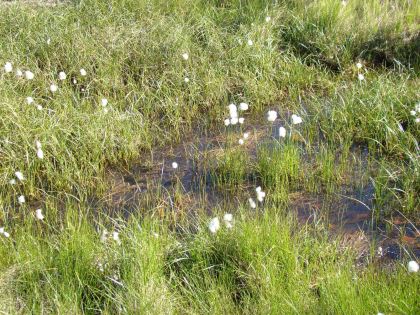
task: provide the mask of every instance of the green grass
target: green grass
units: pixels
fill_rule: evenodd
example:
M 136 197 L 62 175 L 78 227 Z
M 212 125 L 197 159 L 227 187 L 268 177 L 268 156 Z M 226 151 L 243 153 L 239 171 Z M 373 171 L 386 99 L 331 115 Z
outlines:
M 370 182 L 374 191 L 372 223 L 391 226 L 394 215 L 402 215 L 415 225 L 419 222 L 420 163 L 418 158 L 420 125 L 410 113 L 419 103 L 419 1 L 353 0 L 344 5 L 338 0 L 286 1 L 106 1 L 66 1 L 55 6 L 32 2 L 0 3 L 0 226 L 10 233 L 9 239 L 0 234 L 0 311 L 9 314 L 167 314 L 418 314 L 419 275 L 406 272 L 406 261 L 417 258 L 409 246 L 401 260 L 385 263 L 375 255 L 376 243 L 368 244 L 368 254 L 358 258 L 361 251 L 343 236 L 330 234 L 327 222 L 300 224 L 289 210 L 292 193 L 334 197 L 345 187 L 361 190 Z M 137 182 L 149 182 L 137 200 L 110 182 L 110 169 Z M 227 104 L 250 103 L 243 126 L 223 126 L 223 120 L 228 117 Z M 187 139 L 197 146 L 178 170 L 170 169 L 175 149 Z M 224 227 L 214 235 L 207 230 L 210 217 L 226 213 L 234 213 L 234 228 Z M 255 197 L 255 187 L 261 185 L 268 197 L 255 209 L 250 209 L 246 199 Z M 120 232 L 121 246 L 111 238 L 101 243 L 100 236 L 104 228 Z M 16 69 L 31 70 L 36 76 L 31 81 L 15 76 Z M 276 124 L 268 123 L 264 116 L 269 109 L 280 113 Z M 13 185 L 8 182 L 21 170 L 26 179 Z M 37 159 L 36 140 L 41 141 L 45 159 Z M 291 114 L 301 115 L 303 124 L 291 125 Z M 130 199 L 125 205 L 114 204 L 114 195 Z M 288 130 L 286 138 L 277 138 L 280 124 Z M 33 214 L 40 207 L 46 218 L 40 222 Z M 184 164 L 196 178 L 183 178 Z M 217 144 L 201 143 L 201 135 L 206 135 Z M 10 61 L 14 71 L 7 74 L 2 66 Z M 245 131 L 251 134 L 242 146 L 238 142 Z M 67 79 L 59 82 L 58 72 L 65 71 Z M 54 82 L 59 88 L 55 94 L 48 89 Z M 26 204 L 18 204 L 19 195 L 26 196 Z M 34 104 L 26 104 L 26 97 L 34 97 Z M 100 101 L 108 98 L 107 112 Z M 87 75 L 81 77 L 80 68 L 86 69 Z

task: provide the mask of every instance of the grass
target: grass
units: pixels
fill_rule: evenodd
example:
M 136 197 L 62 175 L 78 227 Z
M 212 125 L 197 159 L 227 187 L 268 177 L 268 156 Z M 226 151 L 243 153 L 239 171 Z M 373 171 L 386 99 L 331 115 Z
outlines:
M 415 248 L 403 244 L 404 232 L 396 238 L 405 252 L 401 259 L 387 263 L 376 254 L 378 244 L 371 242 L 365 255 L 343 235 L 333 235 L 324 221 L 302 224 L 292 210 L 294 194 L 313 194 L 332 201 L 346 189 L 364 192 L 367 185 L 373 186 L 372 225 L 391 229 L 384 234 L 392 238 L 393 218 L 402 217 L 417 230 L 414 239 L 418 239 L 419 206 L 419 113 L 411 114 L 419 102 L 419 1 L 335 1 L 331 0 L 255 1 L 104 1 L 66 1 L 55 5 L 36 2 L 0 3 L 0 65 L 12 62 L 13 72 L 0 71 L 0 224 L 11 236 L 0 235 L 0 312 L 11 314 L 43 313 L 100 314 L 221 314 L 418 314 L 419 275 L 407 272 L 406 261 L 416 259 Z M 224 127 L 223 120 L 228 117 L 227 104 L 248 102 L 244 125 Z M 215 235 L 208 232 L 209 215 L 222 217 L 224 213 L 234 213 L 234 227 L 229 230 L 221 219 L 221 228 Z M 249 209 L 248 198 L 255 198 L 255 187 L 260 185 L 268 197 L 254 209 Z M 110 237 L 101 242 L 102 230 L 120 232 L 121 245 Z M 177 149 L 187 138 L 197 143 L 189 154 Z M 36 75 L 32 81 L 15 75 L 16 69 L 30 70 Z M 123 188 L 110 183 L 110 169 L 122 177 Z M 272 124 L 263 119 L 268 110 L 276 110 L 280 117 Z M 37 159 L 35 141 L 41 141 L 45 159 Z M 21 171 L 26 179 L 10 185 L 16 171 Z M 291 114 L 302 116 L 303 124 L 291 125 Z M 46 219 L 37 221 L 34 213 L 40 207 Z M 279 138 L 278 129 L 281 125 L 287 129 L 286 138 Z M 245 131 L 251 133 L 242 146 L 238 142 Z M 180 169 L 171 169 L 171 159 L 180 162 Z M 65 71 L 68 79 L 59 81 L 58 72 Z M 59 91 L 52 93 L 48 87 L 57 83 Z M 19 195 L 25 195 L 26 203 L 18 204 Z M 27 104 L 26 97 L 34 97 L 34 104 Z M 106 108 L 100 104 L 103 98 L 109 100 Z

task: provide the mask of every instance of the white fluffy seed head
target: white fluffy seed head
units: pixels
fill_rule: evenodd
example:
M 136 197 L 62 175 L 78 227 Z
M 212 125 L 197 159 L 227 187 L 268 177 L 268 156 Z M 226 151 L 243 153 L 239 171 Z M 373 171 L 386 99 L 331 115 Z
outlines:
M 411 110 L 410 113 L 410 115 L 415 116 L 416 115 L 416 111 L 415 110 Z
M 230 213 L 225 213 L 223 219 L 225 221 L 229 222 L 233 221 L 233 215 Z
M 417 273 L 419 269 L 419 264 L 415 261 L 409 261 L 407 266 L 409 274 L 410 273 Z
M 4 66 L 4 69 L 6 73 L 9 73 L 13 71 L 13 67 L 11 62 L 6 62 Z
M 241 145 L 245 144 L 244 143 L 244 139 L 239 139 L 238 143 Z
M 23 72 L 19 69 L 17 69 L 16 72 L 16 76 L 18 77 L 22 77 L 23 76 Z
M 60 74 L 58 76 L 60 81 L 61 80 L 65 80 L 67 77 L 66 73 L 62 71 L 58 73 Z
M 104 108 L 105 107 L 108 105 L 108 100 L 106 98 L 102 98 L 104 99 L 101 99 L 101 104 Z
M 253 45 L 253 42 L 250 38 L 247 42 L 248 45 L 251 46 Z
M 363 74 L 359 73 L 358 76 L 359 81 L 361 81 L 365 80 L 365 78 Z
M 279 137 L 285 138 L 286 136 L 286 129 L 283 127 L 279 127 Z
M 25 201 L 25 196 L 24 195 L 20 195 L 18 198 L 18 202 L 21 204 L 25 203 L 26 199 Z
M 301 117 L 297 115 L 293 114 L 291 117 L 292 121 L 292 125 L 293 123 L 294 125 L 302 123 L 303 121 Z
M 187 77 L 185 77 L 184 80 L 185 83 L 189 83 L 190 79 Z
M 249 198 L 248 201 L 250 205 L 251 208 L 254 209 L 255 209 L 257 205 L 256 205 L 255 201 L 251 198 Z
M 44 157 L 44 153 L 42 149 L 40 148 L 38 148 L 37 151 L 37 156 L 39 159 L 43 159 Z
M 27 70 L 26 72 L 25 70 L 25 77 L 27 80 L 31 80 L 34 79 L 34 73 L 30 72 L 32 71 Z
M 267 23 L 271 21 L 271 17 L 270 16 L 266 16 L 265 20 Z
M 42 213 L 42 209 L 38 209 L 36 210 L 35 211 L 35 215 L 38 220 L 42 220 L 44 219 L 44 215 Z
M 220 228 L 220 222 L 218 217 L 216 217 L 211 219 L 208 227 L 211 233 L 215 234 Z
M 239 119 L 236 117 L 232 117 L 230 121 L 230 122 L 232 125 L 236 125 L 238 123 Z
M 358 62 L 357 61 L 356 66 L 359 70 L 360 69 L 363 67 L 362 63 Z
M 86 70 L 82 68 L 81 70 L 80 68 L 80 72 L 81 76 L 86 76 L 87 74 Z
M 178 167 L 178 163 L 176 162 L 172 162 L 172 167 L 173 169 L 177 169 Z
M 50 90 L 53 94 L 54 93 L 58 90 L 58 86 L 54 84 L 51 84 L 50 86 Z
M 42 146 L 41 142 L 38 140 L 36 140 L 35 143 L 37 149 L 40 149 Z
M 16 178 L 21 181 L 25 180 L 24 179 L 23 173 L 20 171 L 16 171 L 15 174 Z
M 249 137 L 249 132 L 245 132 L 243 135 L 244 140 L 245 139 L 248 139 Z
M 228 118 L 224 120 L 224 124 L 225 126 L 229 126 L 230 124 L 230 119 Z
M 189 58 L 189 54 L 185 52 L 185 53 L 182 54 L 182 58 L 185 60 L 188 60 Z
M 31 97 L 27 97 L 26 100 L 27 104 L 29 105 L 33 103 L 34 101 L 35 100 Z
M 239 104 L 239 109 L 243 111 L 249 110 L 248 109 L 249 107 L 247 103 L 243 103 L 243 102 Z
M 270 122 L 274 122 L 277 118 L 277 112 L 273 110 L 271 110 L 267 112 L 267 120 Z

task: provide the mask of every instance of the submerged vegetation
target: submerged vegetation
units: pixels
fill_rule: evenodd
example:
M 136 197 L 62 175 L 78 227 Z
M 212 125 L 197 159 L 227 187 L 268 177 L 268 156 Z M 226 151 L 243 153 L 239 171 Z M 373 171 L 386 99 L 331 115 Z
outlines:
M 339 0 L 243 1 L 109 1 L 83 0 L 79 1 L 29 1 L 0 3 L 0 238 L 0 312 L 8 314 L 144 314 L 418 314 L 420 286 L 417 261 L 420 254 L 420 167 L 419 22 L 419 1 Z

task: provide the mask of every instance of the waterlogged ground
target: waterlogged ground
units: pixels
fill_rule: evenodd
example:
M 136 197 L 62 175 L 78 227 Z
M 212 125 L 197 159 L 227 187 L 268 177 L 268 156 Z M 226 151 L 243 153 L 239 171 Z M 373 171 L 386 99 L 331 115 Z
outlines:
M 213 215 L 221 209 L 231 209 L 232 213 L 241 205 L 248 206 L 250 212 L 259 212 L 264 211 L 263 203 L 256 209 L 249 208 L 248 198 L 253 196 L 255 188 L 262 184 L 254 169 L 249 166 L 240 185 L 229 186 L 220 183 L 218 166 L 226 150 L 239 146 L 243 155 L 247 155 L 255 164 L 258 159 L 258 145 L 268 141 L 286 141 L 279 137 L 279 127 L 285 124 L 280 120 L 273 124 L 250 119 L 251 123 L 238 127 L 207 131 L 189 135 L 177 145 L 157 148 L 143 154 L 141 160 L 135 161 L 123 169 L 109 169 L 107 179 L 109 187 L 105 195 L 99 200 L 95 200 L 99 209 L 113 216 L 134 214 L 149 209 L 162 217 L 169 215 L 174 217 L 174 227 L 185 225 L 185 221 L 179 218 L 187 217 L 191 222 L 191 226 L 195 224 L 194 217 L 200 214 Z M 372 254 L 380 260 L 387 261 L 404 257 L 420 257 L 420 242 L 419 221 L 407 219 L 402 213 L 382 211 L 375 207 L 375 188 L 370 179 L 378 171 L 370 160 L 367 146 L 353 146 L 345 164 L 345 182 L 328 191 L 313 192 L 303 188 L 293 189 L 280 203 L 280 207 L 294 215 L 302 226 L 322 224 L 326 227 L 332 238 L 343 239 L 343 246 L 350 246 L 358 251 L 360 259 L 371 255 L 373 249 L 378 251 Z M 303 148 L 302 153 L 304 167 L 310 169 L 315 167 L 315 163 Z M 245 144 L 232 143 L 244 132 L 251 134 Z M 177 168 L 172 167 L 175 161 Z M 296 137 L 298 145 L 300 139 Z
M 381 1 L 377 0 L 201 1 L 126 0 L 122 1 L 24 1 L 0 1 L 0 313 L 14 314 L 419 314 L 420 200 L 420 168 L 419 19 L 418 1 Z

